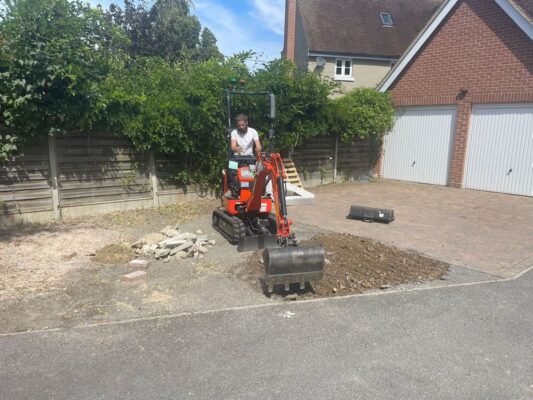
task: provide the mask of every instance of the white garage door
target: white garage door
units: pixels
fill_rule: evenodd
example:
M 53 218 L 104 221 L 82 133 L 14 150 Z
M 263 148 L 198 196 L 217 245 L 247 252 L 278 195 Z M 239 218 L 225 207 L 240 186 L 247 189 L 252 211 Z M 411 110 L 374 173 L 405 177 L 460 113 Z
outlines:
M 494 105 L 474 106 L 472 115 L 465 180 L 465 188 L 475 189 L 522 195 L 533 196 L 533 104 L 507 105 Z
M 452 107 L 411 107 L 413 108 L 398 109 L 394 128 L 384 139 L 384 155 L 383 178 L 441 185 L 447 185 L 453 133 L 455 126 L 455 119 L 456 109 Z

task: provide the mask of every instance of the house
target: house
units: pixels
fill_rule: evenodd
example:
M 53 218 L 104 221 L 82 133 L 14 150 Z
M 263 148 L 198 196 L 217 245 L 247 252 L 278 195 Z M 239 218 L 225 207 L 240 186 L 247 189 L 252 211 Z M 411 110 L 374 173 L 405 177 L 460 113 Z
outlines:
M 533 0 L 446 0 L 384 79 L 378 90 L 389 91 L 397 110 L 397 120 L 392 132 L 385 136 L 379 174 L 385 178 L 529 196 L 533 196 Z
M 294 61 L 300 68 L 311 70 L 341 82 L 344 89 L 348 90 L 358 87 L 376 87 L 444 0 L 286 0 L 285 32 L 283 56 Z

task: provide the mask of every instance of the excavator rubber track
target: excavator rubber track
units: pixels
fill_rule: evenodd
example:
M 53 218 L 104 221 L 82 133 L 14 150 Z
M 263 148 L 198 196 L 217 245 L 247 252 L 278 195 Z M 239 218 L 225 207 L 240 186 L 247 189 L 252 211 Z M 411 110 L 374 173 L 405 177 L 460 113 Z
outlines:
M 219 232 L 232 244 L 238 244 L 238 252 L 253 251 L 266 248 L 278 247 L 278 240 L 276 235 L 271 232 L 275 232 L 276 226 L 275 216 L 272 215 L 268 216 L 269 224 L 269 229 L 272 234 L 268 235 L 254 235 L 247 231 L 244 222 L 238 217 L 230 215 L 225 212 L 224 208 L 219 208 L 213 211 L 212 222 L 212 226 Z
M 246 229 L 244 224 L 242 220 L 235 216 L 228 215 L 223 208 L 218 208 L 213 211 L 212 218 L 212 224 L 213 228 L 223 235 L 230 243 L 234 245 L 239 243 L 242 238 L 246 237 Z

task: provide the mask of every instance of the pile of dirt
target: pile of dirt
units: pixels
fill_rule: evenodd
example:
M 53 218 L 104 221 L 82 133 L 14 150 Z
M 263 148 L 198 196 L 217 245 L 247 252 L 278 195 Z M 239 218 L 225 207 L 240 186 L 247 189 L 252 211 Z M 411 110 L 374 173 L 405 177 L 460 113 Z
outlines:
M 121 243 L 117 243 L 113 244 L 107 245 L 97 251 L 94 257 L 92 257 L 92 261 L 102 264 L 111 264 L 113 265 L 126 263 L 135 258 L 135 251 L 131 247 Z
M 301 293 L 304 297 L 327 297 L 361 293 L 371 289 L 386 289 L 394 285 L 428 281 L 438 279 L 448 271 L 449 265 L 414 252 L 404 251 L 392 246 L 374 240 L 361 238 L 347 234 L 328 233 L 318 235 L 309 240 L 300 242 L 301 246 L 323 245 L 326 252 L 326 263 L 324 277 L 312 290 L 307 290 Z M 241 266 L 236 272 L 238 276 L 251 282 L 260 279 L 264 274 L 264 267 L 261 260 L 261 250 L 250 256 L 245 266 Z M 284 295 L 283 288 L 275 292 Z

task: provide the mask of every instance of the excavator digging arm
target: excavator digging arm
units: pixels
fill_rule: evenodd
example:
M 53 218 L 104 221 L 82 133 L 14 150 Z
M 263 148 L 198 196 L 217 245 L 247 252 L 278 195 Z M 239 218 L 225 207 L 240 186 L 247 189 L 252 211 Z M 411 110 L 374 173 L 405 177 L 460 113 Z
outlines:
M 252 194 L 247 203 L 247 212 L 259 212 L 261 205 L 261 199 L 269 179 L 272 184 L 272 195 L 274 199 L 274 203 L 276 219 L 277 233 L 278 237 L 284 241 L 293 242 L 290 227 L 292 221 L 287 218 L 287 209 L 285 197 L 284 186 L 285 171 L 282 163 L 281 156 L 277 153 L 273 153 L 268 160 L 264 154 L 258 155 L 258 170 L 252 191 Z

